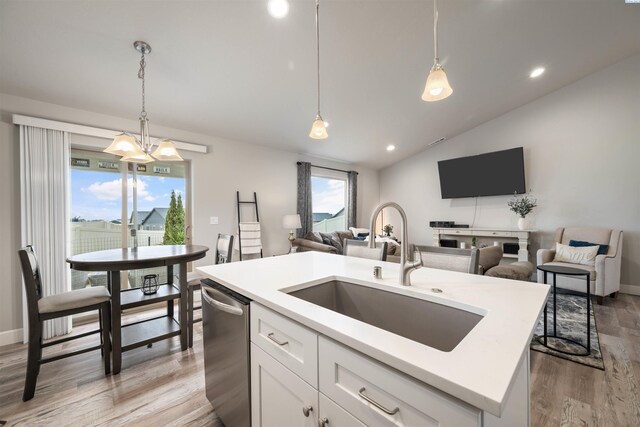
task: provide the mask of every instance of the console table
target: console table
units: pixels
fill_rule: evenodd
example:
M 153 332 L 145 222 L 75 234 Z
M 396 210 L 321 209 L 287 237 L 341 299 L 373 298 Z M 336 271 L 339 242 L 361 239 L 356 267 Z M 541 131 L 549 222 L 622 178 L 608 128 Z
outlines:
M 502 240 L 514 240 L 518 242 L 519 246 L 519 250 L 517 255 L 513 254 L 504 254 L 504 258 L 517 258 L 518 261 L 529 261 L 529 254 L 528 247 L 531 235 L 536 230 L 503 229 L 493 228 L 433 228 L 433 238 L 435 246 L 440 246 L 440 239 L 447 236 L 482 237 L 490 237 Z

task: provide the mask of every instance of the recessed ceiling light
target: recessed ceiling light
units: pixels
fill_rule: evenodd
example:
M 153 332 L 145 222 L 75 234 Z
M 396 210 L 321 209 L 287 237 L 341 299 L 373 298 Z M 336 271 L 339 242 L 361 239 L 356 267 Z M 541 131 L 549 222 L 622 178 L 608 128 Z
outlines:
M 396 146 L 395 148 L 395 145 L 388 145 L 386 148 L 386 150 L 390 152 L 395 150 Z
M 279 19 L 284 17 L 288 14 L 289 8 L 289 2 L 286 0 L 269 0 L 267 6 L 269 14 L 272 16 Z
M 541 75 L 545 72 L 545 68 L 543 67 L 540 67 L 536 68 L 530 73 L 530 77 L 533 78 L 539 77 Z

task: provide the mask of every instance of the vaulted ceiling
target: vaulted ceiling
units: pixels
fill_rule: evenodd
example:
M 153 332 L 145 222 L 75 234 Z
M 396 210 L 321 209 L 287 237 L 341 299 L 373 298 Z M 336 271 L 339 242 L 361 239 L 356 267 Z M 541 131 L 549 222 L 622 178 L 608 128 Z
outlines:
M 140 109 L 140 87 L 137 75 L 139 57 L 131 45 L 135 39 L 145 40 L 154 48 L 147 61 L 147 110 L 152 123 L 222 137 L 381 168 L 424 149 L 432 140 L 456 135 L 640 51 L 640 4 L 627 4 L 622 0 L 440 0 L 440 55 L 455 92 L 449 99 L 429 104 L 420 99 L 426 76 L 433 60 L 432 1 L 377 1 L 321 0 L 322 113 L 329 126 L 329 140 L 311 140 L 308 135 L 315 113 L 315 56 L 314 1 L 292 0 L 289 16 L 279 20 L 268 15 L 265 0 L 243 1 L 34 1 L 0 0 L 0 92 L 116 116 L 136 118 Z M 531 69 L 543 65 L 547 72 L 535 80 L 528 78 Z M 391 143 L 398 148 L 390 154 L 384 148 Z

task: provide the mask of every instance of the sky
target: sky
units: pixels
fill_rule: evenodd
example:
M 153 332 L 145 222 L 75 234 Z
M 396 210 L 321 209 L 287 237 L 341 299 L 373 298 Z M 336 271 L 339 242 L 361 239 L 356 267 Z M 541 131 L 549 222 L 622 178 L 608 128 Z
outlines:
M 331 214 L 335 214 L 341 209 L 345 207 L 345 191 L 346 181 L 334 179 L 312 176 L 312 209 L 314 213 L 319 213 L 326 212 Z
M 86 220 L 102 220 L 109 221 L 121 219 L 121 193 L 122 181 L 120 172 L 102 172 L 71 169 L 71 217 L 78 216 Z M 184 198 L 185 184 L 184 178 L 161 177 L 155 176 L 138 176 L 138 211 L 149 211 L 156 207 L 169 207 L 171 190 L 176 190 L 176 194 L 182 194 Z M 128 188 L 129 201 L 128 216 L 130 216 L 132 201 L 132 179 L 129 177 Z

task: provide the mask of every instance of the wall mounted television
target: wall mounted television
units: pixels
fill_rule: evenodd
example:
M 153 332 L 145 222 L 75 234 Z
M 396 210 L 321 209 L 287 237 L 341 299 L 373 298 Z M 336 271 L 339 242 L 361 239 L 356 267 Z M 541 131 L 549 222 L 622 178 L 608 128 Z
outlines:
M 446 199 L 485 196 L 522 194 L 526 192 L 523 147 L 515 148 L 472 156 L 439 161 L 438 166 L 442 199 Z

